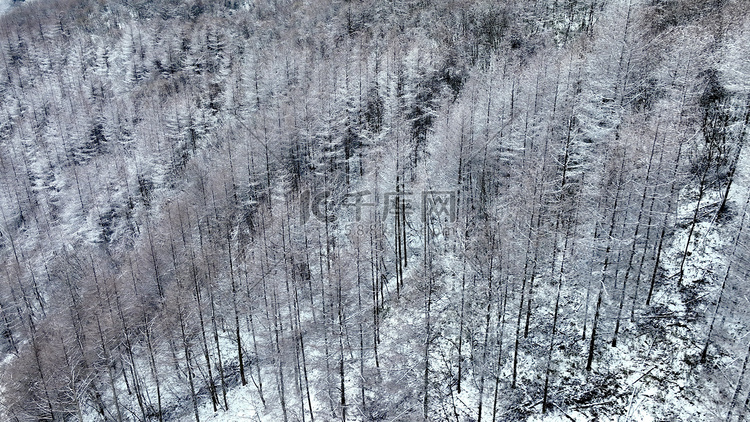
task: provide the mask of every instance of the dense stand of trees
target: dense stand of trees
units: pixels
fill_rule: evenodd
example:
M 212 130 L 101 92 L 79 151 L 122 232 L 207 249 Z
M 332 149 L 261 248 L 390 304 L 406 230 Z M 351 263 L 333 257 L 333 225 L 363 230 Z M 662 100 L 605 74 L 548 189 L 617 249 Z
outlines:
M 743 420 L 749 406 L 747 331 L 748 177 L 744 149 L 750 122 L 747 3 L 743 1 L 602 1 L 442 2 L 170 2 L 40 0 L 12 8 L 0 22 L 0 418 L 16 421 L 139 421 L 200 420 L 239 409 L 266 420 L 515 420 L 541 413 L 640 417 L 640 412 L 675 418 Z

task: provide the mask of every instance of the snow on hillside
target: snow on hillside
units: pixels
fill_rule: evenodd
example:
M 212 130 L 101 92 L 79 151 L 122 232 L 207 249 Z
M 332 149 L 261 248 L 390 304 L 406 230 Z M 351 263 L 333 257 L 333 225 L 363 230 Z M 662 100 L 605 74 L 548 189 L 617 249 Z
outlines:
M 750 160 L 746 144 L 750 112 L 747 49 L 750 20 L 746 2 L 660 1 L 421 1 L 321 2 L 52 0 L 28 3 L 0 17 L 0 403 L 0 421 L 374 421 L 413 420 L 644 421 L 743 420 L 750 408 L 748 305 Z

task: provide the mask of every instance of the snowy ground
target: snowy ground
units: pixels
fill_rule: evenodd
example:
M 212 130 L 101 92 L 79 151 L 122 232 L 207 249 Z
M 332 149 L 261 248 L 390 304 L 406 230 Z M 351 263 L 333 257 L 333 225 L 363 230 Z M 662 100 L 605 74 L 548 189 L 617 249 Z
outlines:
M 13 359 L 16 356 L 12 354 L 7 354 L 4 359 L 0 361 L 0 374 L 4 374 L 4 369 Z M 0 420 L 4 421 L 9 420 L 6 414 L 6 410 L 1 401 L 0 404 Z M 0 396 L 2 396 L 5 389 L 2 385 L 6 384 L 2 381 L 2 377 L 0 375 Z
M 210 402 L 204 403 L 199 409 L 201 421 L 213 422 L 236 421 L 254 421 L 275 420 L 274 416 L 281 416 L 264 414 L 262 404 L 258 398 L 257 392 L 251 384 L 246 385 L 248 386 L 234 388 L 228 391 L 227 398 L 230 405 L 229 411 L 221 411 L 214 413 Z M 187 415 L 186 419 L 191 421 L 192 415 Z
M 665 403 L 678 403 L 672 410 L 671 416 L 685 420 L 717 416 L 718 409 L 705 406 L 685 392 L 692 390 L 691 368 L 688 362 L 697 352 L 696 348 L 675 346 L 690 344 L 690 328 L 685 325 L 668 328 L 662 346 L 647 336 L 634 338 L 623 335 L 620 347 L 602 350 L 604 354 L 597 364 L 597 373 L 615 373 L 622 394 L 603 400 L 592 415 L 602 421 L 628 420 L 635 421 L 653 421 L 658 419 Z M 708 294 L 713 296 L 717 281 L 714 274 L 720 273 L 726 259 L 727 234 L 721 225 L 709 218 L 697 224 L 690 249 L 692 253 L 686 263 L 683 285 L 707 284 Z M 271 405 L 267 408 L 276 410 L 269 413 L 260 401 L 257 389 L 249 377 L 247 386 L 232 388 L 228 393 L 229 411 L 214 412 L 210 402 L 204 402 L 199 409 L 201 420 L 210 422 L 237 421 L 273 421 L 282 420 L 278 405 Z M 686 311 L 686 304 L 675 281 L 687 237 L 687 228 L 682 228 L 675 233 L 662 264 L 667 276 L 673 282 L 655 291 L 654 303 L 662 304 L 674 315 L 683 315 Z M 739 213 L 746 200 L 750 183 L 750 155 L 741 155 L 729 200 Z M 578 408 L 574 406 L 566 410 L 554 409 L 545 415 L 535 414 L 529 421 L 590 421 L 593 409 L 585 405 Z M 687 199 L 688 192 L 682 192 L 683 198 L 677 215 L 681 221 L 691 220 L 697 201 Z M 417 324 L 411 318 L 395 316 L 383 322 L 394 326 L 383 331 L 397 336 L 398 328 Z M 458 398 L 460 408 L 470 414 L 473 409 L 463 409 L 463 403 L 475 403 L 477 391 L 467 382 L 464 392 Z M 708 191 L 701 204 L 702 208 L 717 205 L 721 202 L 721 191 Z M 625 410 L 626 414 L 615 418 L 607 416 L 606 401 Z M 277 402 L 279 397 L 272 387 L 265 390 L 267 403 Z M 639 331 L 632 321 L 625 326 L 623 331 Z M 316 410 L 326 405 L 313 399 L 313 406 Z M 273 373 L 264 371 L 264 377 L 273 378 Z M 185 414 L 185 420 L 192 419 L 192 413 Z M 439 309 L 439 297 L 434 306 Z M 356 384 L 348 387 L 356 390 Z M 295 399 L 289 402 L 299 404 Z
M 12 2 L 12 0 L 0 0 L 0 15 L 4 14 L 10 7 Z

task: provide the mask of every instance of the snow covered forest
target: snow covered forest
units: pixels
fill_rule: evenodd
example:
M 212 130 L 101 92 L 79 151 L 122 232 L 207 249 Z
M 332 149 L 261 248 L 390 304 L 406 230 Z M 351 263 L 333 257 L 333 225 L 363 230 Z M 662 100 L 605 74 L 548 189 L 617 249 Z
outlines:
M 592 421 L 740 421 L 750 417 L 750 156 L 743 150 L 750 126 L 750 0 L 221 0 L 37 0 L 3 4 L 0 28 L 0 421 L 115 421 Z

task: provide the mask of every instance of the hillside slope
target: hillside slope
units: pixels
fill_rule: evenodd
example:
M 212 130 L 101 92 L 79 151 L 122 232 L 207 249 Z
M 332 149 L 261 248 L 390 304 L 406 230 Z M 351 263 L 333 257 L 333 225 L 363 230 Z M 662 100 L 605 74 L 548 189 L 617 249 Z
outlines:
M 750 164 L 745 144 L 750 120 L 750 3 L 744 1 L 652 0 L 484 1 L 222 1 L 38 0 L 10 8 L 0 23 L 0 421 L 423 420 L 744 420 L 750 403 L 747 295 Z

